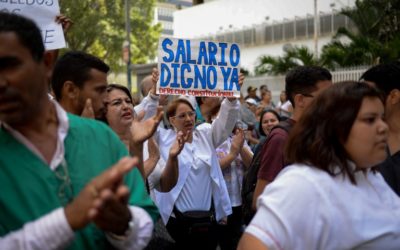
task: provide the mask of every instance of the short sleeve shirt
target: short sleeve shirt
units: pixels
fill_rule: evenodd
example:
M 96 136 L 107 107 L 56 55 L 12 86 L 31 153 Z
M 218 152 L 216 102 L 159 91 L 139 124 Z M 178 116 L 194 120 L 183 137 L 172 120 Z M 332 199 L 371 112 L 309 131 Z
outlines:
M 280 128 L 276 128 L 271 131 L 268 141 L 264 144 L 261 153 L 262 154 L 261 159 L 260 169 L 258 173 L 258 178 L 270 182 L 272 182 L 283 168 L 285 166 L 284 157 L 284 147 L 288 137 L 288 133 L 284 129 Z
M 310 166 L 296 164 L 285 168 L 280 174 L 275 181 L 267 186 L 257 202 L 258 211 L 246 231 L 257 238 L 270 249 L 316 250 L 355 249 L 399 249 L 400 243 L 400 200 L 384 181 L 380 173 L 375 173 L 369 170 L 365 173 L 360 171 L 354 173 L 357 185 L 352 184 L 350 180 L 342 175 L 331 176 L 326 172 Z

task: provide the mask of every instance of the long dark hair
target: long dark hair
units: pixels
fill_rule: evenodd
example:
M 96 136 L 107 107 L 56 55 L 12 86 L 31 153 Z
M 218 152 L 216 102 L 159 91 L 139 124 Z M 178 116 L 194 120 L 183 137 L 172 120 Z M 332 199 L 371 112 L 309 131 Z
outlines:
M 285 155 L 289 163 L 303 163 L 320 169 L 328 173 L 333 176 L 339 173 L 334 169 L 338 166 L 340 170 L 340 174 L 347 175 L 353 184 L 356 184 L 353 172 L 348 162 L 349 156 L 345 150 L 343 145 L 347 140 L 354 122 L 357 116 L 363 100 L 366 97 L 373 97 L 378 98 L 383 102 L 382 95 L 374 88 L 362 82 L 352 82 L 348 81 L 335 84 L 319 95 L 306 110 L 291 132 L 286 147 Z

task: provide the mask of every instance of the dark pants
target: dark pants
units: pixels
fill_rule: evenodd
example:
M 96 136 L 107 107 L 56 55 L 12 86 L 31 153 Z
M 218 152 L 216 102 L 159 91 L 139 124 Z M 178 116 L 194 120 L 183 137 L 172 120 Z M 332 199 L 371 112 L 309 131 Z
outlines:
M 214 221 L 208 229 L 194 227 L 183 220 L 170 217 L 168 222 L 166 226 L 168 231 L 171 236 L 175 241 L 176 245 L 176 249 L 181 250 L 195 249 L 202 250 L 215 250 L 217 245 L 218 235 L 216 222 Z
M 175 250 L 175 245 L 174 241 L 168 233 L 166 227 L 163 222 L 161 218 L 156 222 L 156 223 L 154 227 L 153 234 L 151 239 L 145 250 L 161 250 L 159 249 L 166 250 Z
M 232 214 L 228 216 L 227 224 L 225 225 L 218 225 L 219 231 L 219 245 L 221 249 L 222 250 L 232 250 L 236 249 L 240 238 L 242 234 L 242 208 L 243 207 L 239 206 L 238 207 L 234 207 L 232 208 L 233 212 Z

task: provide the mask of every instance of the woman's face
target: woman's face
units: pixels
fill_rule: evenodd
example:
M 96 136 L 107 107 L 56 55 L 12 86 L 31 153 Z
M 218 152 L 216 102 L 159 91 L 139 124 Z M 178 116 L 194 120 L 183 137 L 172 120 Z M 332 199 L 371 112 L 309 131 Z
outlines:
M 367 97 L 364 98 L 356 119 L 353 124 L 347 140 L 344 145 L 346 151 L 358 168 L 365 168 L 372 167 L 386 159 L 386 146 L 388 131 L 388 125 L 383 121 L 384 109 L 382 102 L 377 98 Z
M 195 111 L 187 104 L 183 103 L 179 103 L 177 107 L 175 112 L 175 116 L 171 117 L 170 116 L 170 121 L 173 126 L 178 130 L 176 131 L 182 131 L 186 134 L 187 132 L 191 132 L 193 130 L 195 123 Z
M 287 99 L 286 92 L 282 91 L 280 95 L 280 100 L 282 103 L 286 102 Z
M 272 97 L 271 96 L 271 92 L 267 91 L 267 93 L 266 91 L 263 97 L 263 101 L 269 103 L 271 101 Z
M 261 125 L 263 130 L 266 135 L 268 135 L 270 131 L 271 131 L 273 127 L 277 125 L 279 122 L 278 118 L 272 113 L 270 112 L 266 112 L 263 116 L 262 120 L 262 124 Z
M 133 105 L 131 100 L 127 94 L 121 90 L 117 89 L 114 89 L 108 92 L 107 101 L 107 110 L 106 117 L 109 124 L 112 129 L 116 130 L 125 128 L 130 126 L 133 120 Z

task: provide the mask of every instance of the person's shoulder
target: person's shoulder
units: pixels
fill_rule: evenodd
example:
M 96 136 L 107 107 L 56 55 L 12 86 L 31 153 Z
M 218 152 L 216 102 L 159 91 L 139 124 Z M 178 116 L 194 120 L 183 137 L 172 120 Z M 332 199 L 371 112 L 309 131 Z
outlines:
M 269 144 L 272 142 L 278 141 L 285 140 L 288 138 L 288 133 L 285 129 L 278 127 L 272 130 L 268 136 L 267 141 L 268 145 Z
M 68 119 L 69 119 L 69 123 L 71 128 L 80 127 L 83 129 L 87 128 L 91 128 L 108 129 L 108 126 L 103 122 L 92 119 L 82 117 L 69 113 L 67 113 Z
M 111 129 L 108 125 L 103 122 L 99 121 L 93 119 L 85 118 L 68 113 L 69 125 L 69 133 L 73 133 L 86 134 L 96 133 L 98 135 L 112 134 L 113 133 Z
M 207 131 L 211 129 L 212 128 L 212 124 L 205 122 L 203 122 L 199 124 L 195 127 L 195 131 L 196 130 L 200 132 Z
M 333 186 L 334 178 L 324 171 L 307 165 L 301 164 L 293 164 L 286 167 L 281 171 L 277 177 L 274 182 L 282 183 L 282 185 L 286 185 L 296 190 L 300 189 L 303 191 L 315 193 L 323 190 L 327 191 Z M 287 184 L 290 183 L 290 185 Z
M 296 163 L 290 165 L 286 167 L 282 170 L 281 175 L 291 176 L 295 176 L 300 178 L 301 179 L 307 179 L 313 183 L 315 179 L 326 178 L 332 178 L 328 173 L 320 169 L 304 164 L 300 164 Z

